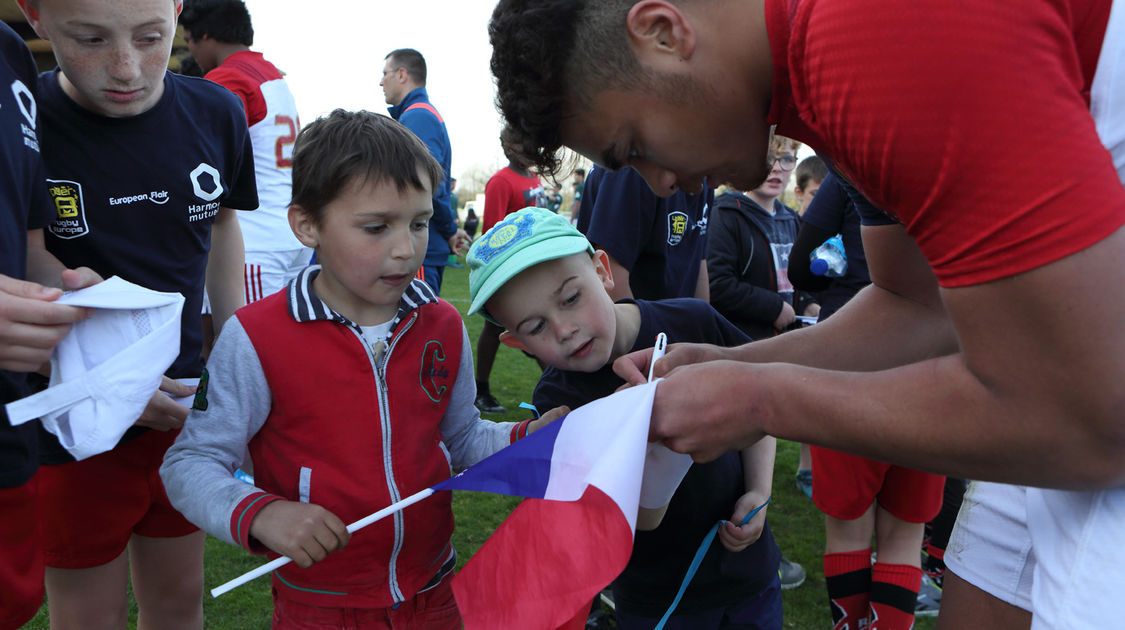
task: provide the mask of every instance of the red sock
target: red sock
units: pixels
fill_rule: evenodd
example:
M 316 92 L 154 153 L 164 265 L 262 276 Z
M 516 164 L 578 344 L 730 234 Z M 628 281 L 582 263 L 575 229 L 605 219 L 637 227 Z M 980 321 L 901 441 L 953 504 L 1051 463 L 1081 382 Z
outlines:
M 832 630 L 864 630 L 868 626 L 869 602 L 872 579 L 871 549 L 840 553 L 824 553 L 824 567 L 826 584 L 831 612 L 834 625 Z
M 872 570 L 872 579 L 870 604 L 872 617 L 869 630 L 910 630 L 914 623 L 914 611 L 923 573 L 919 567 L 881 563 L 876 562 Z

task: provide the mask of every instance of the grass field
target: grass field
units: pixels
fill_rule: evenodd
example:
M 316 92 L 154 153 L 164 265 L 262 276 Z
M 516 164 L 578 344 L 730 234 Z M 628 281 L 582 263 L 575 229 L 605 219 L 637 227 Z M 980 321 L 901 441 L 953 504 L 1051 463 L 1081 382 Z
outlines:
M 807 581 L 799 588 L 783 592 L 786 629 L 818 630 L 831 628 L 820 557 L 823 549 L 823 519 L 812 503 L 796 489 L 793 478 L 798 453 L 796 444 L 781 441 L 778 452 L 773 497 L 768 514 L 775 537 L 784 554 L 790 559 L 803 565 L 807 573 Z M 268 579 L 263 577 L 216 599 L 205 596 L 205 628 L 219 630 L 266 630 L 270 627 L 271 605 Z M 453 502 L 457 525 L 453 538 L 462 564 L 472 555 L 518 503 L 518 499 L 496 495 L 457 492 Z M 518 408 L 518 402 L 529 400 L 540 371 L 534 361 L 514 349 L 501 346 L 491 379 L 491 390 L 510 411 L 495 420 L 523 420 L 529 412 Z M 240 549 L 209 538 L 207 542 L 205 565 L 205 588 L 210 589 L 262 564 L 261 558 L 249 555 Z M 447 268 L 442 295 L 464 313 L 468 305 L 468 274 L 466 268 Z M 48 630 L 45 606 L 25 629 Z M 474 316 L 466 322 L 470 338 L 474 344 L 481 327 L 482 319 Z M 915 627 L 919 630 L 932 630 L 933 619 L 919 619 Z M 131 610 L 130 628 L 136 628 L 136 609 Z

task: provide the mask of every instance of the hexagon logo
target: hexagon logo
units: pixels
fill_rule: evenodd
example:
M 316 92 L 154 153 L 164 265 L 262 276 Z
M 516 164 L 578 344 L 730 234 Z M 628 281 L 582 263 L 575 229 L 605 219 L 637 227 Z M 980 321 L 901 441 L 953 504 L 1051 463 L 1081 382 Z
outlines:
M 29 127 L 32 129 L 36 129 L 36 119 L 37 111 L 36 102 L 32 94 L 25 84 L 18 80 L 11 84 L 11 89 L 19 108 Z
M 190 176 L 195 194 L 204 201 L 212 201 L 219 197 L 224 191 L 220 179 L 220 175 L 217 169 L 205 163 L 200 163 L 190 174 Z M 211 180 L 210 184 L 206 184 L 201 180 L 203 175 L 209 175 Z M 208 192 L 205 188 L 212 185 L 214 189 Z

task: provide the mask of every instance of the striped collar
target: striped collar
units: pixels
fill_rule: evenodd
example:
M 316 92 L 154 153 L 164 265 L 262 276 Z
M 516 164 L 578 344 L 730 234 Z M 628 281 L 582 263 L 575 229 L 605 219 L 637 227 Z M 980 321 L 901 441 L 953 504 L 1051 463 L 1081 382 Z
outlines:
M 359 329 L 358 325 L 335 311 L 318 297 L 313 288 L 313 281 L 321 269 L 321 265 L 310 265 L 301 271 L 288 287 L 287 294 L 288 310 L 293 319 L 299 322 L 307 322 L 321 320 L 327 320 Z M 400 299 L 396 315 L 391 322 L 390 330 L 395 330 L 400 321 L 411 311 L 427 303 L 435 303 L 439 300 L 431 287 L 422 280 L 414 278 L 407 287 Z

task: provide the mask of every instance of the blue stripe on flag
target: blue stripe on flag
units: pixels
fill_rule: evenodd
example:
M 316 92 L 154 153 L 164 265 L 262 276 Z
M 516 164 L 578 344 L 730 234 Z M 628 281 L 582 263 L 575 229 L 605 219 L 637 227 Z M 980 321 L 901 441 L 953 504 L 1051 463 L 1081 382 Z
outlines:
M 564 416 L 474 465 L 454 477 L 433 486 L 433 490 L 466 490 L 535 498 L 542 498 L 548 485 L 555 442 L 561 428 L 566 420 Z

